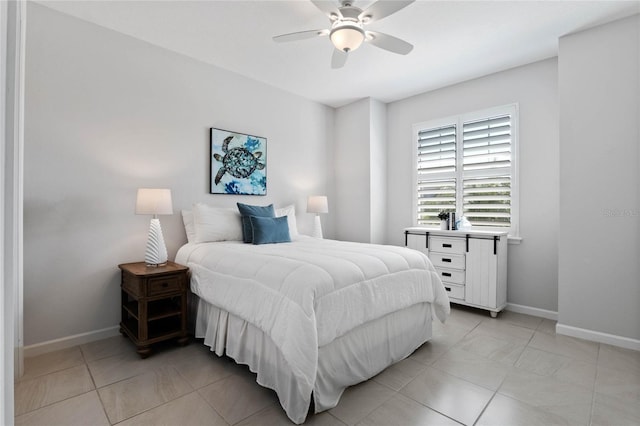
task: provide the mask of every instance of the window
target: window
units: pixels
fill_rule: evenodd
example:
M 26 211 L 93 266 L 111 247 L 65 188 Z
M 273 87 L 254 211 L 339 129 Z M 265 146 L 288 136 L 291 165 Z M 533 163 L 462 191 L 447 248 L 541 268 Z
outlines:
M 517 157 L 517 106 L 516 104 L 414 125 L 416 178 L 415 183 L 415 221 L 418 225 L 435 226 L 439 224 L 438 213 L 443 210 L 457 212 L 456 216 L 464 215 L 475 229 L 508 231 L 511 236 L 518 236 Z

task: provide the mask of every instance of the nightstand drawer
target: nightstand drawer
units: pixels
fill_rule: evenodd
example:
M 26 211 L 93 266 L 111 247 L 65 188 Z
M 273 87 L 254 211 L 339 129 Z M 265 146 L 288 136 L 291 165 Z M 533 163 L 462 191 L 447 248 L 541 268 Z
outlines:
M 466 251 L 466 240 L 461 238 L 451 238 L 431 236 L 430 239 L 429 249 L 440 253 L 455 254 L 464 254 Z
M 448 296 L 451 298 L 456 299 L 464 300 L 465 298 L 465 288 L 466 287 L 457 285 L 449 284 L 445 284 L 444 286 Z
M 461 270 L 443 269 L 444 268 L 435 267 L 436 270 L 441 280 L 445 283 L 452 283 L 461 285 L 465 285 L 465 271 Z
M 436 252 L 432 252 L 428 255 L 431 261 L 435 267 L 465 270 L 465 259 L 464 255 L 455 255 L 443 253 Z
M 149 278 L 147 288 L 147 296 L 153 296 L 169 293 L 182 291 L 181 282 L 180 276 L 175 276 L 161 277 L 157 277 Z

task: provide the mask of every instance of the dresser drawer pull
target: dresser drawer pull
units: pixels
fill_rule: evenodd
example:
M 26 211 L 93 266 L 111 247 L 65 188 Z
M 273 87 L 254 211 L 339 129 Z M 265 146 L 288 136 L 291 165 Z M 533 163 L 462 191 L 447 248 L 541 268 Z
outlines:
M 442 258 L 443 263 L 444 262 L 450 263 L 453 261 L 449 258 Z
M 444 243 L 443 242 L 442 247 L 447 248 L 451 248 L 452 246 L 452 244 Z
M 451 288 L 449 287 L 445 287 L 445 289 L 447 292 L 451 292 Z
M 163 282 L 162 285 L 163 288 L 167 288 L 169 284 L 167 282 Z
M 447 277 L 451 277 L 452 275 L 451 273 L 447 272 L 442 272 L 442 276 Z

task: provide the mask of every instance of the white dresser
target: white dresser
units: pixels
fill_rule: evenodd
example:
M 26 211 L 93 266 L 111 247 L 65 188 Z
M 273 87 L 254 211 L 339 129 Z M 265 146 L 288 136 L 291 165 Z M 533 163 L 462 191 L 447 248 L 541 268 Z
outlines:
M 508 237 L 507 232 L 469 231 L 448 231 L 416 227 L 405 228 L 405 246 L 421 251 L 429 257 L 444 284 L 452 303 L 456 303 L 489 310 L 493 318 L 506 306 Z

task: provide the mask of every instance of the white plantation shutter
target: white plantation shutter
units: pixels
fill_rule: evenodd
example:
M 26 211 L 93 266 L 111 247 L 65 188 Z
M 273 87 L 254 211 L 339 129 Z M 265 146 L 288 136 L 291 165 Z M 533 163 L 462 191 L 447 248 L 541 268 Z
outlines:
M 423 225 L 434 225 L 439 224 L 440 220 L 438 217 L 438 213 L 443 210 L 455 210 L 456 204 L 456 178 L 448 180 L 438 180 L 432 181 L 426 180 L 418 182 L 418 224 Z
M 511 228 L 511 181 L 512 159 L 511 114 L 463 123 L 463 190 L 462 199 L 464 216 L 470 221 L 473 226 L 483 226 L 507 228 Z
M 417 211 L 419 225 L 435 225 L 439 223 L 438 213 L 443 210 L 455 210 L 456 206 L 456 175 L 455 177 L 457 159 L 456 132 L 456 124 L 418 131 L 417 139 L 417 173 L 418 177 L 417 190 L 418 204 Z
M 462 213 L 471 223 L 474 228 L 505 230 L 517 236 L 517 208 L 515 162 L 515 146 L 517 106 L 511 105 L 429 123 L 423 123 L 413 126 L 416 139 L 416 221 L 418 225 L 435 225 L 439 223 L 438 214 L 441 210 Z
M 431 174 L 441 172 L 453 172 L 456 168 L 456 126 L 452 125 L 434 129 L 425 130 L 418 133 L 418 174 Z
M 464 215 L 470 222 L 474 226 L 484 226 L 508 228 L 511 227 L 511 180 L 509 176 L 503 176 L 496 178 L 486 178 L 464 179 L 463 195 L 463 209 Z

